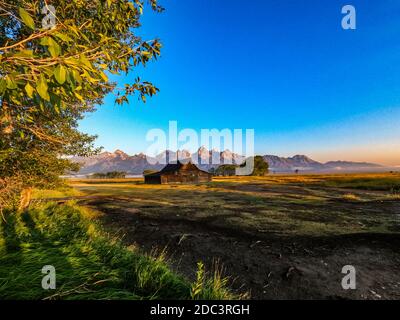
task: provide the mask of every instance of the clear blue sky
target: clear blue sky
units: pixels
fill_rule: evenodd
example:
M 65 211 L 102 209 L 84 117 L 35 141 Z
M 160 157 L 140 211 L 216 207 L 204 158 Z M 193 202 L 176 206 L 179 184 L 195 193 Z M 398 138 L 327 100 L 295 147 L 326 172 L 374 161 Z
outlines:
M 132 98 L 129 106 L 114 106 L 114 97 L 107 98 L 105 104 L 80 123 L 82 131 L 100 135 L 97 144 L 110 151 L 119 148 L 131 154 L 145 151 L 148 145 L 145 141 L 146 131 L 153 128 L 167 128 L 169 120 L 177 120 L 179 128 L 255 129 L 257 153 L 283 155 L 306 154 L 319 160 L 367 160 L 400 166 L 400 2 L 396 0 L 341 1 L 331 0 L 159 0 L 167 10 L 160 15 L 146 11 L 140 31 L 147 39 L 160 38 L 164 45 L 161 59 L 118 80 L 122 83 L 131 81 L 138 75 L 153 82 L 162 91 L 145 105 Z M 354 5 L 357 11 L 357 30 L 342 30 L 341 25 L 341 8 L 348 3 Z

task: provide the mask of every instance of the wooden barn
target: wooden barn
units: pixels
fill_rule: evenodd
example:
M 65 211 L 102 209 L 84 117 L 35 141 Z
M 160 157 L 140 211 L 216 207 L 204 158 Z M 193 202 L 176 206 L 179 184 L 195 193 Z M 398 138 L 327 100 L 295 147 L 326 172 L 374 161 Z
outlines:
M 145 175 L 145 183 L 150 184 L 164 184 L 189 183 L 194 183 L 209 182 L 212 180 L 212 176 L 210 173 L 201 170 L 196 166 L 190 162 L 186 164 L 177 161 L 177 164 L 169 164 L 164 167 L 161 171 L 151 174 Z

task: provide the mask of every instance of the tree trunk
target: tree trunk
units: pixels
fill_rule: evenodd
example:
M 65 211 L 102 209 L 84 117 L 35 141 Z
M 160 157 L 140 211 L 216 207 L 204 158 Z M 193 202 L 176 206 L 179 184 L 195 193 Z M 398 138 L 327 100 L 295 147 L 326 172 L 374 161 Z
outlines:
M 21 195 L 19 210 L 22 211 L 24 210 L 30 205 L 32 193 L 32 188 L 26 188 L 22 190 Z

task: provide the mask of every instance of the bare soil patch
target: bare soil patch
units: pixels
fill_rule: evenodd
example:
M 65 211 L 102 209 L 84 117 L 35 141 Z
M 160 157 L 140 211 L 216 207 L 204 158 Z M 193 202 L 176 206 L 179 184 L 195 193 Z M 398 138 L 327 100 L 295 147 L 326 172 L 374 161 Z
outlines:
M 202 260 L 210 271 L 217 260 L 224 268 L 225 274 L 231 276 L 231 287 L 239 293 L 249 292 L 252 299 L 400 299 L 400 236 L 395 229 L 392 233 L 367 233 L 340 235 L 307 236 L 295 235 L 285 236 L 271 232 L 265 232 L 237 225 L 224 223 L 228 218 L 235 217 L 235 211 L 222 215 L 208 216 L 200 218 L 180 214 L 179 205 L 171 209 L 175 214 L 148 215 L 145 211 L 158 208 L 146 205 L 132 209 L 130 201 L 105 197 L 100 199 L 86 199 L 84 203 L 103 212 L 102 222 L 110 230 L 124 234 L 124 242 L 129 245 L 136 244 L 145 252 L 166 248 L 173 268 L 190 279 L 194 278 L 197 262 Z M 353 265 L 357 271 L 357 289 L 346 291 L 341 288 L 342 268 L 346 265 Z M 389 211 L 396 215 L 399 208 L 398 203 L 376 203 L 361 204 L 363 209 L 375 212 Z M 354 204 L 344 202 L 328 205 L 337 205 L 343 209 L 350 210 Z

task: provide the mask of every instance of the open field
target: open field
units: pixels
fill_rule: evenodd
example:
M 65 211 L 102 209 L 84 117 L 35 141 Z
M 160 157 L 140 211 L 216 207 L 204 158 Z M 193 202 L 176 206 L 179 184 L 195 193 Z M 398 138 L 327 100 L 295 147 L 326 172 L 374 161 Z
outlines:
M 299 298 L 330 299 L 346 298 L 359 299 L 400 299 L 400 188 L 400 174 L 336 175 L 270 176 L 263 178 L 244 177 L 236 178 L 217 178 L 211 183 L 199 185 L 144 185 L 139 178 L 114 181 L 70 180 L 71 185 L 80 193 L 72 198 L 100 212 L 99 220 L 109 230 L 123 237 L 125 244 L 138 246 L 143 252 L 167 248 L 170 263 L 173 268 L 191 280 L 194 278 L 197 261 L 203 261 L 208 269 L 216 263 L 223 266 L 226 274 L 231 276 L 231 287 L 239 293 L 249 292 L 252 298 L 263 299 Z M 357 290 L 344 291 L 341 286 L 341 268 L 346 265 L 353 265 L 357 271 Z

